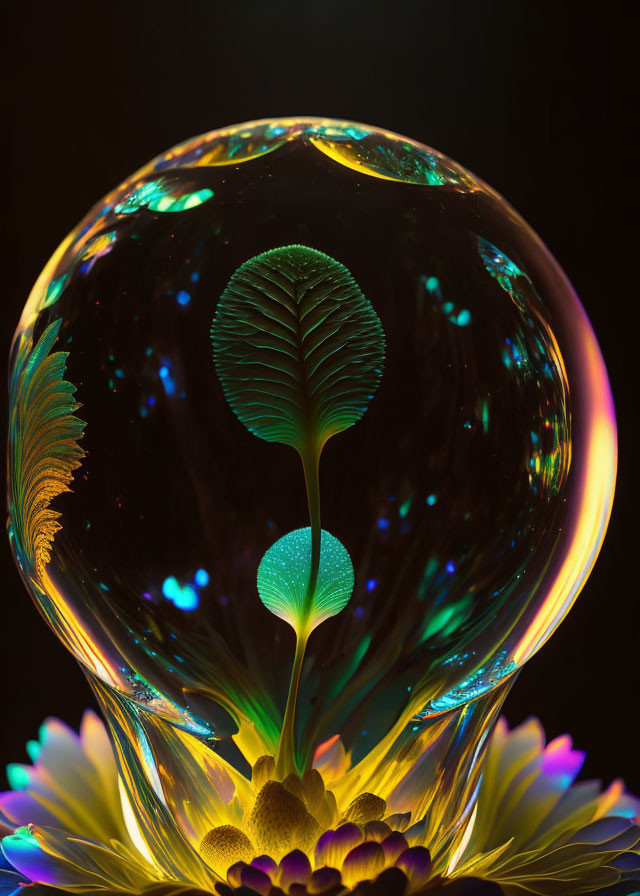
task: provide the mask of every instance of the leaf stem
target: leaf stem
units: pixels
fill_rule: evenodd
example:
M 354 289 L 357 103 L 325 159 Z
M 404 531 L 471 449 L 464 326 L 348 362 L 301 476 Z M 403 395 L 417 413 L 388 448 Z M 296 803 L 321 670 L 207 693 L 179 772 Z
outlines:
M 310 611 L 313 605 L 318 576 L 321 550 L 321 523 L 319 477 L 319 468 L 320 452 L 313 447 L 309 451 L 302 455 L 302 460 L 304 471 L 312 539 L 310 572 L 308 585 L 303 607 L 302 615 L 303 625 L 306 625 Z
M 285 713 L 276 758 L 276 773 L 279 780 L 283 780 L 289 773 L 302 771 L 297 766 L 295 755 L 295 715 L 298 691 L 302 667 L 308 637 L 306 633 L 296 634 L 296 647 Z
M 297 766 L 295 742 L 295 716 L 301 671 L 309 633 L 308 626 L 309 615 L 313 605 L 319 570 L 321 547 L 321 527 L 319 473 L 320 452 L 313 446 L 301 455 L 304 471 L 311 531 L 311 560 L 308 585 L 299 617 L 299 630 L 296 630 L 296 647 L 283 723 L 276 759 L 276 773 L 281 780 L 292 771 L 300 772 Z

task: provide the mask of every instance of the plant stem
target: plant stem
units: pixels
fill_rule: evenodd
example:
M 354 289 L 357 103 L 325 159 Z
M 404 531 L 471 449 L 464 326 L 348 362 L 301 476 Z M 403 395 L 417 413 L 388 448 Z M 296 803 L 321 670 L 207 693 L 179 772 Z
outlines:
M 281 781 L 288 773 L 304 771 L 297 767 L 295 743 L 295 716 L 300 678 L 309 633 L 308 622 L 313 605 L 319 570 L 321 550 L 321 528 L 319 474 L 319 466 L 320 452 L 313 447 L 301 455 L 304 471 L 311 528 L 311 558 L 309 579 L 300 616 L 300 630 L 296 632 L 296 647 L 283 723 L 276 758 L 276 772 Z
M 290 772 L 300 772 L 295 762 L 295 715 L 298 689 L 308 635 L 304 634 L 297 634 L 296 647 L 286 707 L 276 759 L 276 773 L 279 780 L 284 779 Z
M 318 577 L 321 549 L 321 524 L 319 478 L 319 453 L 312 448 L 307 454 L 303 455 L 302 460 L 304 470 L 312 539 L 311 560 L 309 580 L 304 602 L 302 616 L 305 626 L 313 604 Z

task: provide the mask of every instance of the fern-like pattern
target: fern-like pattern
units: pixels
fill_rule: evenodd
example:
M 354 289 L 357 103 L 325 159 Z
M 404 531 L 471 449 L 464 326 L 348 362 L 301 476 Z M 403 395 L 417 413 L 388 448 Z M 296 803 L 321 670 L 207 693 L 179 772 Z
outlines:
M 26 357 L 11 385 L 10 406 L 9 459 L 10 484 L 9 507 L 9 531 L 24 573 L 41 581 L 50 556 L 53 539 L 62 526 L 59 522 L 60 513 L 50 507 L 55 498 L 70 489 L 74 471 L 80 466 L 85 453 L 79 444 L 86 423 L 74 415 L 79 406 L 75 398 L 75 386 L 64 379 L 68 352 L 51 352 L 61 326 L 59 319 L 48 326 L 35 346 Z

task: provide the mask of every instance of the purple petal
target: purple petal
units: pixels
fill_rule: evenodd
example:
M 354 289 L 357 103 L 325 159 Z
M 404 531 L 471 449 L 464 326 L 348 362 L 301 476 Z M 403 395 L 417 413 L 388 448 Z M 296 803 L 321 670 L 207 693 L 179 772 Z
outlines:
M 7 860 L 16 870 L 35 883 L 63 886 L 67 884 L 71 885 L 77 882 L 77 876 L 68 873 L 68 869 L 41 848 L 36 838 L 26 826 L 18 829 L 13 834 L 3 838 L 2 843 L 2 848 Z
M 315 862 L 317 866 L 328 865 L 332 867 L 340 867 L 345 857 L 350 850 L 363 841 L 363 835 L 361 830 L 355 823 L 345 823 L 336 829 L 325 832 L 318 840 L 315 851 Z
M 635 852 L 625 852 L 611 860 L 608 863 L 622 872 L 626 874 L 630 872 L 640 872 L 640 855 Z
M 607 844 L 614 838 L 630 829 L 636 828 L 630 820 L 622 817 L 608 816 L 592 822 L 577 831 L 567 842 L 570 843 L 590 844 L 594 845 Z
M 309 879 L 311 875 L 311 866 L 308 858 L 305 853 L 298 849 L 296 849 L 284 856 L 279 865 L 280 872 L 279 883 L 280 887 L 286 892 L 293 883 L 300 883 L 305 884 Z
M 405 872 L 410 882 L 414 885 L 426 881 L 430 875 L 432 866 L 429 852 L 426 848 L 419 846 L 414 846 L 405 850 L 396 861 L 396 866 Z
M 383 870 L 385 863 L 385 855 L 381 845 L 374 841 L 368 841 L 358 845 L 350 851 L 343 862 L 342 875 L 346 883 L 352 886 L 360 881 L 373 880 Z
M 5 857 L 0 848 L 0 893 L 3 896 L 13 896 L 21 891 L 21 887 L 30 883 L 28 879 L 13 868 Z
M 381 845 L 388 863 L 395 863 L 399 856 L 408 849 L 408 843 L 404 835 L 398 832 L 394 832 L 383 840 Z
M 333 842 L 333 847 L 344 851 L 344 855 L 358 844 L 362 842 L 363 838 L 363 833 L 359 826 L 354 823 L 349 822 L 339 826 L 335 831 Z
M 267 896 L 272 887 L 272 883 L 269 875 L 259 869 L 246 864 L 240 873 L 240 877 L 242 885 L 255 890 L 263 896 Z
M 318 867 L 326 864 L 328 852 L 333 842 L 335 831 L 331 829 L 329 829 L 320 836 L 316 844 L 314 852 L 315 863 Z
M 308 892 L 315 894 L 320 894 L 327 890 L 339 887 L 342 881 L 341 874 L 337 869 L 325 866 L 313 872 L 308 884 Z
M 254 868 L 250 865 L 245 865 L 240 874 L 240 879 L 244 887 L 249 887 L 257 892 L 262 894 L 262 896 L 266 896 L 271 888 L 271 878 L 258 868 Z
M 0 794 L 0 812 L 10 824 L 11 827 L 22 826 L 33 824 L 40 826 L 53 827 L 60 826 L 60 820 L 31 795 L 23 791 L 8 791 Z
M 248 867 L 245 862 L 239 861 L 230 866 L 227 871 L 227 883 L 233 888 L 238 888 L 242 885 L 241 875 L 244 868 Z
M 274 859 L 267 855 L 261 855 L 253 858 L 250 864 L 267 874 L 273 879 L 277 870 L 277 864 Z
M 558 779 L 562 787 L 566 788 L 570 787 L 582 768 L 586 757 L 585 752 L 573 750 L 571 738 L 566 735 L 557 738 L 549 743 L 544 752 L 541 769 L 544 774 Z

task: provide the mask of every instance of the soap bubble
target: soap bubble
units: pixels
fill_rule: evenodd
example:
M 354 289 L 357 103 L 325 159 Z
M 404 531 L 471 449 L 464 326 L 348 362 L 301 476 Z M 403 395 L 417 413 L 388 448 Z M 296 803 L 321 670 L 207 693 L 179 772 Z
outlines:
M 286 704 L 297 637 L 314 613 L 323 617 L 307 637 L 297 698 L 295 742 L 305 755 L 338 733 L 354 761 L 365 755 L 402 719 L 425 720 L 491 691 L 535 653 L 568 611 L 598 553 L 610 511 L 615 472 L 615 424 L 605 369 L 587 318 L 563 273 L 535 234 L 500 196 L 452 160 L 406 138 L 362 125 L 316 119 L 255 122 L 193 138 L 152 161 L 96 205 L 56 252 L 40 277 L 23 312 L 12 351 L 10 425 L 10 541 L 26 585 L 56 633 L 93 677 L 127 700 L 212 744 L 226 742 L 249 719 L 268 751 L 275 752 Z M 299 615 L 273 612 L 258 594 L 258 568 L 270 550 L 269 588 L 288 534 L 309 530 L 315 511 L 346 572 L 336 604 L 325 611 L 302 607 Z M 255 322 L 261 313 L 297 347 L 295 326 L 306 326 L 316 355 L 285 360 L 276 382 L 263 351 L 281 352 Z M 310 377 L 320 371 L 313 414 L 299 397 L 298 362 Z M 223 304 L 237 287 L 223 347 L 230 366 L 218 358 Z M 316 289 L 315 319 L 289 326 L 308 295 Z M 297 272 L 304 287 L 290 308 L 285 295 Z M 304 563 L 313 566 L 310 533 Z

